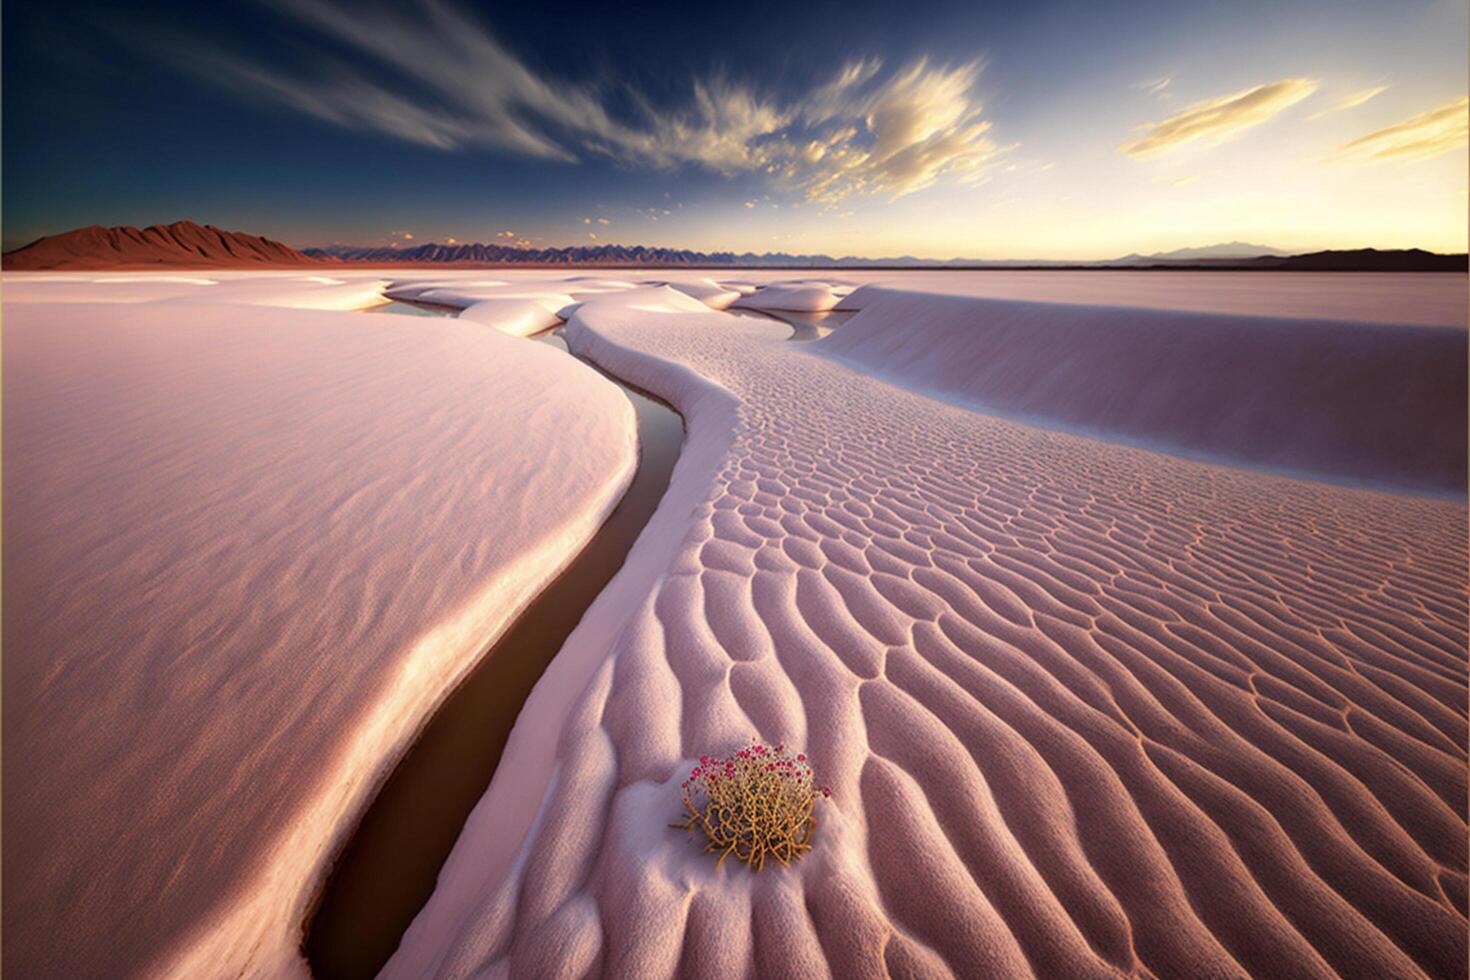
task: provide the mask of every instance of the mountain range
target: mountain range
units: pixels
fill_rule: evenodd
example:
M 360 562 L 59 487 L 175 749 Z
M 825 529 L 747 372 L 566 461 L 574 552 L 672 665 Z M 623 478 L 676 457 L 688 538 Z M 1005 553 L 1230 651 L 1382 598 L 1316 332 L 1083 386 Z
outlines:
M 1446 255 L 1420 250 L 1339 250 L 1293 255 L 1268 246 L 1235 242 L 1092 262 L 1029 260 L 920 259 L 912 256 L 873 258 L 781 253 L 719 252 L 609 244 L 539 248 L 525 248 L 490 243 L 458 244 L 429 243 L 412 247 L 334 246 L 297 250 L 274 240 L 187 221 L 145 228 L 93 226 L 43 238 L 3 255 L 3 267 L 10 270 L 83 270 L 171 268 L 231 268 L 342 265 L 413 266 L 523 266 L 779 268 L 1207 268 L 1218 269 L 1402 271 L 1467 271 L 1466 255 Z
M 911 256 L 876 258 L 849 256 L 837 258 L 822 254 L 704 252 L 656 247 L 626 246 L 614 244 L 533 249 L 496 244 L 450 244 L 428 243 L 412 247 L 339 245 L 303 249 L 304 254 L 317 259 L 372 263 L 395 263 L 407 262 L 485 264 L 680 266 L 894 268 L 944 266 L 1050 266 L 1079 264 L 1053 260 L 984 260 L 957 258 L 946 260 L 921 259 Z M 1088 265 L 1144 265 L 1162 263 L 1284 256 L 1289 253 L 1271 247 L 1237 242 L 1144 255 L 1135 254 Z
M 1274 248 L 1237 242 L 1147 255 L 1132 254 L 1117 259 L 1088 262 L 1064 260 L 1032 260 L 922 259 L 911 256 L 872 258 L 849 256 L 839 258 L 818 254 L 705 252 L 675 249 L 617 245 L 577 246 L 535 249 L 483 243 L 450 245 L 433 243 L 410 247 L 342 246 L 303 249 L 304 254 L 318 260 L 380 265 L 500 265 L 612 267 L 823 268 L 850 269 L 957 268 L 1040 269 L 1081 268 L 1186 268 L 1339 271 L 1467 271 L 1466 255 L 1444 255 L 1419 249 L 1397 250 L 1358 249 L 1292 254 Z
M 1182 248 L 1167 252 L 1158 252 L 1147 255 L 1135 253 L 1113 260 L 1108 264 L 1121 265 L 1151 264 L 1161 262 L 1211 261 L 1225 259 L 1250 259 L 1266 256 L 1286 256 L 1292 253 L 1272 247 L 1236 241 L 1201 247 Z

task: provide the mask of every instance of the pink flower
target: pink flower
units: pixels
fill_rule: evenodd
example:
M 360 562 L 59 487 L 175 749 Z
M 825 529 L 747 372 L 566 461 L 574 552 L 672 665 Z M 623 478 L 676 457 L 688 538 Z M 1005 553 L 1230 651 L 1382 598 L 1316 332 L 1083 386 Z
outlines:
M 796 758 L 798 762 L 803 762 L 806 760 L 806 756 L 803 754 L 797 754 Z

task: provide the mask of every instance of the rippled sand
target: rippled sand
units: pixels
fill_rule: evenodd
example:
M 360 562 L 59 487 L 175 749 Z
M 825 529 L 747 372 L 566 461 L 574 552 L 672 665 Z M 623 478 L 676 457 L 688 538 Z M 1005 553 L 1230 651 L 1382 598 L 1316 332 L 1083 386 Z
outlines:
M 329 853 L 440 694 L 611 507 L 632 463 L 631 422 L 617 390 L 555 350 L 511 336 L 566 315 L 572 349 L 681 410 L 688 437 L 663 504 L 526 702 L 498 772 L 387 975 L 1160 976 L 1464 976 L 1466 965 L 1466 509 L 1434 447 L 1466 425 L 1444 414 L 1464 371 L 1441 371 L 1413 338 L 1462 347 L 1465 278 L 1260 277 L 1047 276 L 1074 319 L 1086 303 L 1331 319 L 1349 308 L 1456 333 L 1370 331 L 1373 345 L 1434 369 L 1436 397 L 1397 396 L 1395 360 L 1314 355 L 1343 325 L 1287 350 L 1321 377 L 1300 399 L 1275 363 L 1239 401 L 1236 426 L 1197 463 L 1190 370 L 1210 370 L 1207 355 L 1119 385 L 1129 359 L 1090 355 L 1061 333 L 1029 329 L 1030 346 L 975 346 L 982 315 L 913 292 L 1028 300 L 1044 283 L 1028 276 L 859 274 L 785 282 L 752 305 L 869 306 L 868 281 L 903 287 L 817 344 L 789 344 L 786 324 L 706 311 L 788 275 L 750 274 L 745 282 L 629 272 L 615 279 L 517 272 L 392 281 L 392 294 L 482 309 L 460 322 L 291 309 L 362 306 L 391 284 L 380 273 L 6 278 L 5 526 L 6 966 L 19 973 L 271 976 L 301 971 L 298 928 Z M 752 736 L 801 747 L 830 786 L 813 853 L 788 872 L 720 869 L 678 830 L 678 782 L 700 753 L 722 754 Z M 1259 440 L 1287 447 L 1300 474 L 1438 492 L 1414 497 L 1269 474 Z M 1235 386 L 1252 377 L 1250 324 L 1231 336 Z M 1095 368 L 1086 390 L 1053 381 L 1068 358 Z M 1311 436 L 1340 406 L 1361 424 Z M 1074 435 L 1077 413 L 1105 424 Z
M 495 781 L 386 975 L 816 976 L 1463 976 L 1466 968 L 1466 504 L 1385 494 L 1216 466 L 1020 424 L 931 400 L 784 342 L 787 329 L 744 318 L 586 305 L 567 327 L 571 345 L 624 378 L 668 399 L 686 415 L 692 448 L 649 531 L 670 536 L 665 574 L 649 574 L 604 656 L 585 630 L 568 645 L 578 659 L 537 688 Z M 792 869 L 761 875 L 711 861 L 675 829 L 679 781 L 700 753 L 722 753 L 753 736 L 803 747 L 834 795 L 821 809 L 816 851 Z

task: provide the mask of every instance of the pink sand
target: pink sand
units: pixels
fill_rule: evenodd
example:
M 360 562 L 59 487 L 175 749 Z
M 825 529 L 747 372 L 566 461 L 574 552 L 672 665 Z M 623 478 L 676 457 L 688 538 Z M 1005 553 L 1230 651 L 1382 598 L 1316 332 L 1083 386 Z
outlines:
M 1466 509 L 1463 501 L 1398 496 L 1205 464 L 997 418 L 930 399 L 785 342 L 782 326 L 710 313 L 653 312 L 587 303 L 567 327 L 573 349 L 676 404 L 690 425 L 686 454 L 628 569 L 599 600 L 528 702 L 495 778 L 385 976 L 1016 976 L 1463 975 L 1466 964 Z M 820 809 L 816 850 L 796 866 L 756 876 L 733 862 L 721 869 L 669 823 L 678 814 L 678 782 L 701 752 L 724 753 L 753 736 L 804 748 L 835 797 Z
M 560 352 L 468 322 L 171 301 L 108 303 L 19 303 L 6 285 L 4 376 L 4 641 L 5 969 L 16 976 L 277 974 L 298 969 L 299 926 L 334 845 L 429 711 L 534 593 L 574 555 L 618 500 L 637 460 L 632 407 L 614 385 Z M 256 294 L 281 288 L 278 280 L 260 278 Z

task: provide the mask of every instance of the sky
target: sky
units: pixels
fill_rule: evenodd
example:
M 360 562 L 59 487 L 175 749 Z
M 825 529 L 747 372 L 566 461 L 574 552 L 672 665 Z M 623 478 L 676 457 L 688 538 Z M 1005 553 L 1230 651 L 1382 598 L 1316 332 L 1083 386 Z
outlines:
M 3 13 L 3 235 L 6 249 L 78 226 L 198 221 L 305 245 L 494 241 L 547 247 L 599 243 L 868 257 L 1095 259 L 1239 240 L 1294 251 L 1366 247 L 1467 249 L 1467 5 L 1464 0 L 1220 0 L 1216 2 L 802 2 L 711 4 L 313 0 L 97 3 L 6 2 Z

